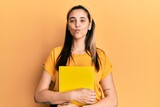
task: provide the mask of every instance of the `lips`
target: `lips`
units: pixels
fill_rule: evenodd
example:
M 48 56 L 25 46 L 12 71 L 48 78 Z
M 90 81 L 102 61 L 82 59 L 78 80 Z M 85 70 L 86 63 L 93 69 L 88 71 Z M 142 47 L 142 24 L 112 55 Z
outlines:
M 79 32 L 81 30 L 79 29 L 75 29 L 76 32 Z

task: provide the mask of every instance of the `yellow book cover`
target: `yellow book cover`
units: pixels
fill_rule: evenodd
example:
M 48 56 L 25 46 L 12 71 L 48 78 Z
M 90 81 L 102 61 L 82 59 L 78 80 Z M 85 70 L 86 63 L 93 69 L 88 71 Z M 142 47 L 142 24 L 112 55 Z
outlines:
M 86 88 L 94 90 L 94 67 L 88 66 L 60 66 L 59 69 L 59 92 L 64 92 L 73 90 L 81 88 Z M 73 103 L 80 106 L 84 105 L 86 105 L 79 102 L 74 101 L 70 101 Z

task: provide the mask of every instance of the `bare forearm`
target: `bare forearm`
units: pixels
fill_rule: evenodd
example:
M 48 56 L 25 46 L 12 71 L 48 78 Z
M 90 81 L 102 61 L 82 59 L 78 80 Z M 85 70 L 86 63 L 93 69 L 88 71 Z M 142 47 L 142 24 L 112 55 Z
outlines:
M 70 96 L 70 92 L 55 92 L 48 90 L 44 90 L 40 92 L 35 95 L 35 101 L 38 103 L 46 103 L 55 104 L 59 104 L 67 102 L 71 99 Z
M 118 103 L 117 99 L 115 97 L 114 99 L 110 97 L 106 97 L 96 103 L 91 105 L 83 106 L 84 107 L 117 107 L 117 103 Z

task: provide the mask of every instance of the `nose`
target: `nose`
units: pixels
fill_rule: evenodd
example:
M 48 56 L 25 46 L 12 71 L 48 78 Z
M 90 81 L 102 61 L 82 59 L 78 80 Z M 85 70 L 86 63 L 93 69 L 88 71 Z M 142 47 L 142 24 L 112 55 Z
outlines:
M 78 21 L 76 21 L 75 25 L 76 27 L 80 27 L 80 22 Z

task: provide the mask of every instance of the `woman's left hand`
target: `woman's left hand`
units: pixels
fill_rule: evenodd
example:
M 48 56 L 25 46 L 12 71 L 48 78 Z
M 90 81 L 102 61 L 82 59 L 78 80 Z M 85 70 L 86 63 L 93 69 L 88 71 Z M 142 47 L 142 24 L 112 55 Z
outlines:
M 80 107 L 76 105 L 71 103 L 66 103 L 68 104 L 61 104 L 56 107 Z

